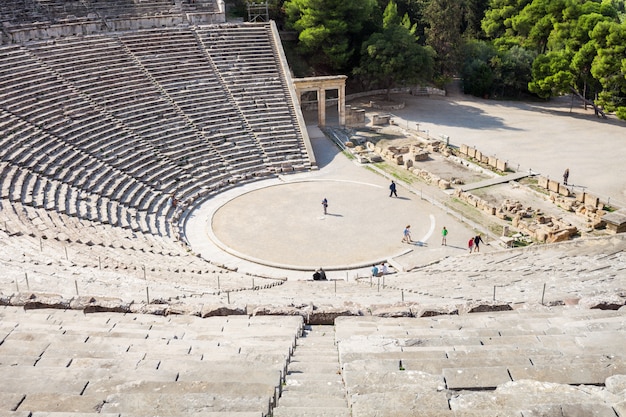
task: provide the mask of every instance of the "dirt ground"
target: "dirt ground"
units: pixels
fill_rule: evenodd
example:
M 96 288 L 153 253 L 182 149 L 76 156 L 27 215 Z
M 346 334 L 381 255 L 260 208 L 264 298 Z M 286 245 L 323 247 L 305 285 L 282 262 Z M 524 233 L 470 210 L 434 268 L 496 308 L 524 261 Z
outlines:
M 514 202 L 519 202 L 525 207 L 538 211 L 544 215 L 557 219 L 561 219 L 583 231 L 589 232 L 585 218 L 574 213 L 566 211 L 549 200 L 549 195 L 531 186 L 537 182 L 532 179 L 525 179 L 518 182 L 503 183 L 471 191 L 472 194 L 485 200 L 498 207 L 507 200 Z M 486 167 L 481 167 L 459 156 L 449 157 L 437 152 L 430 152 L 428 160 L 414 162 L 414 167 L 425 170 L 443 179 L 451 180 L 455 179 L 460 180 L 459 184 L 473 184 L 487 179 L 499 177 L 499 173 L 492 172 Z M 372 126 L 370 122 L 366 127 L 353 129 L 351 138 L 357 143 L 363 144 L 368 140 L 385 150 L 391 146 L 398 147 L 415 144 L 425 144 L 432 142 L 433 138 L 426 137 L 425 132 L 417 132 L 413 130 L 406 130 L 399 126 L 392 124 L 381 126 Z M 484 214 L 467 205 L 461 204 L 457 201 L 451 202 L 450 196 L 455 190 L 440 190 L 439 200 L 456 211 L 461 211 L 463 215 L 482 224 L 487 228 L 493 231 L 500 230 L 510 223 L 489 215 Z M 397 172 L 398 167 L 391 161 L 384 161 L 383 169 L 387 168 L 391 172 Z M 421 180 L 415 176 L 410 182 Z M 603 231 L 596 231 L 592 234 L 603 234 Z M 371 115 L 367 118 L 371 121 Z M 514 228 L 511 234 L 515 233 Z

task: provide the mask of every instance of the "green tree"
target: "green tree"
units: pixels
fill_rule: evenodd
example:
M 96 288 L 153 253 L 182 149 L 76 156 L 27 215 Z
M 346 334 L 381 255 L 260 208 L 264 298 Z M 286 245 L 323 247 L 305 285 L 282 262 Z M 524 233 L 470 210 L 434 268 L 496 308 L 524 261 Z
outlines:
M 363 44 L 361 54 L 361 65 L 354 70 L 355 75 L 360 76 L 369 87 L 381 87 L 387 89 L 387 99 L 389 100 L 390 90 L 400 83 L 407 84 L 416 82 L 420 80 L 428 80 L 432 77 L 433 55 L 431 50 L 418 44 L 415 34 L 416 26 L 411 24 L 406 13 L 402 19 L 398 16 L 397 5 L 391 0 L 384 11 L 382 32 L 373 33 Z
M 287 21 L 287 25 L 298 32 L 298 48 L 301 54 L 310 57 L 312 65 L 323 71 L 334 72 L 344 72 L 348 70 L 355 53 L 360 47 L 360 40 L 363 36 L 362 31 L 367 22 L 371 20 L 376 7 L 376 0 L 286 0 L 284 5 Z
M 462 30 L 462 10 L 461 3 L 456 0 L 430 0 L 430 2 L 425 10 L 424 16 L 426 23 L 426 44 L 432 47 L 437 54 L 436 59 L 436 65 L 440 74 L 447 76 L 456 74 L 459 68 L 460 62 L 459 58 L 460 54 L 459 48 L 462 43 L 461 28 Z
M 591 72 L 598 80 L 604 89 L 599 95 L 598 104 L 610 111 L 615 111 L 618 117 L 626 120 L 626 22 L 619 23 L 613 22 L 603 22 L 595 27 L 591 35 L 597 46 L 597 53 L 592 63 Z

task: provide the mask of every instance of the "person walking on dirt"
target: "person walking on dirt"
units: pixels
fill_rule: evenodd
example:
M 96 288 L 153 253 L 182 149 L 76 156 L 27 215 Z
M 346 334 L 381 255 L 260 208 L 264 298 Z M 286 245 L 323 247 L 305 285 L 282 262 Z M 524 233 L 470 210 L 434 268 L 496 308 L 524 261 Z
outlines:
M 410 227 L 412 226 L 408 225 L 407 225 L 404 230 L 403 235 L 402 243 L 412 243 Z
M 396 196 L 394 197 L 398 197 L 397 192 L 397 188 L 396 184 L 392 179 L 390 186 L 389 185 L 390 193 L 389 197 Z
M 568 185 L 569 172 L 569 168 L 568 168 L 564 171 L 563 178 L 563 183 L 564 185 Z
M 445 226 L 444 226 L 441 233 L 442 233 L 442 241 L 441 245 L 447 246 L 447 237 L 448 231 Z

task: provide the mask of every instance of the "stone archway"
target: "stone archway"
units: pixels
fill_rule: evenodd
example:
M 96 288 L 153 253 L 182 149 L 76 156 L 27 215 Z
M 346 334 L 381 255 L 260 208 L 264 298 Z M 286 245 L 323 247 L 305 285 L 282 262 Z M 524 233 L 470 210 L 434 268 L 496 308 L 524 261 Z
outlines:
M 345 100 L 345 83 L 348 76 L 342 75 L 336 76 L 326 76 L 314 77 L 294 78 L 293 82 L 296 89 L 298 100 L 300 103 L 302 93 L 309 91 L 317 91 L 318 123 L 322 127 L 326 125 L 326 109 L 325 105 L 326 99 L 326 90 L 338 90 L 338 105 L 339 125 L 344 126 L 346 121 Z

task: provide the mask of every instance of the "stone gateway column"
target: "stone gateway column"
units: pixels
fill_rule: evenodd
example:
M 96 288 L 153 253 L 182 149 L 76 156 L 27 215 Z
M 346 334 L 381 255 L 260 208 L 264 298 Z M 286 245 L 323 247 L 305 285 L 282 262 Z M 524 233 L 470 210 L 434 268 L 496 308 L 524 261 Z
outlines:
M 310 77 L 302 78 L 294 78 L 293 81 L 299 100 L 301 99 L 301 93 L 308 91 L 317 91 L 318 121 L 318 125 L 322 127 L 326 125 L 326 113 L 325 109 L 326 95 L 326 90 L 330 90 L 334 89 L 338 90 L 338 108 L 339 124 L 344 127 L 346 120 L 345 99 L 345 82 L 348 76 L 342 75 L 337 76 Z

